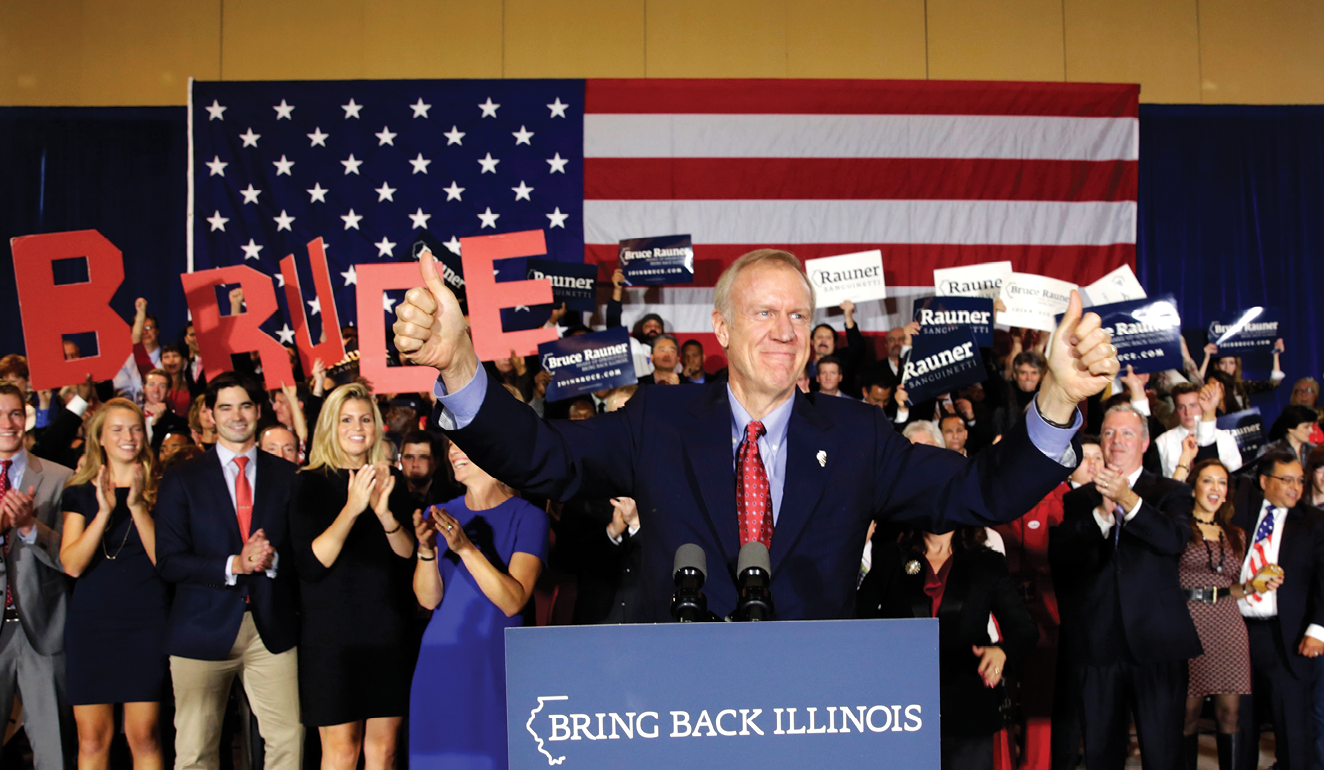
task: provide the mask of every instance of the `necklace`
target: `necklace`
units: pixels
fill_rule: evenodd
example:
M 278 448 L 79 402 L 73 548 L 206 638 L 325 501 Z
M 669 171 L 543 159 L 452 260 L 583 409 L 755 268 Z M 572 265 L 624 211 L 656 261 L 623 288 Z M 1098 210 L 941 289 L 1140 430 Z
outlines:
M 116 560 L 126 545 L 129 535 L 136 526 L 130 515 L 130 520 L 123 539 L 116 551 L 114 555 L 110 554 L 106 546 L 105 533 L 103 535 L 101 542 L 106 560 Z
M 1218 574 L 1222 573 L 1225 560 L 1225 551 L 1223 547 L 1223 534 L 1220 527 L 1218 540 L 1220 549 L 1220 560 L 1217 566 L 1214 565 L 1212 558 L 1212 550 L 1207 539 L 1202 538 L 1207 555 L 1209 569 Z

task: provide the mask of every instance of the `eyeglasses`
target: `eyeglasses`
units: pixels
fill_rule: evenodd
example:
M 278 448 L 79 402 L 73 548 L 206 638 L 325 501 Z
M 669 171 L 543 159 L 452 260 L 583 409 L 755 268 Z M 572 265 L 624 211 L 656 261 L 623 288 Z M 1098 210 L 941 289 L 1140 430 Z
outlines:
M 1277 480 L 1289 486 L 1296 487 L 1304 487 L 1304 477 L 1289 477 L 1267 476 L 1265 477 Z

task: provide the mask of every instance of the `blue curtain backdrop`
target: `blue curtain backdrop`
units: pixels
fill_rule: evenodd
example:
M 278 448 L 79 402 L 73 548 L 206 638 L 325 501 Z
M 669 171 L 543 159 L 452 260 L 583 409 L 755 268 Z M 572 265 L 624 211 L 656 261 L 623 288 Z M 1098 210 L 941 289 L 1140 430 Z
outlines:
M 1269 422 L 1286 403 L 1292 381 L 1304 375 L 1321 376 L 1320 335 L 1315 322 L 1324 316 L 1324 290 L 1324 107 L 1142 106 L 1137 274 L 1150 293 L 1173 292 L 1193 339 L 1212 317 L 1254 304 L 1280 307 L 1287 322 L 1286 384 L 1273 395 L 1256 397 Z M 98 229 L 124 252 L 129 271 L 113 305 L 125 318 L 131 317 L 133 298 L 143 295 L 157 314 L 167 341 L 176 340 L 187 316 L 178 276 L 185 268 L 186 120 L 184 108 L 0 108 L 0 237 L 75 229 Z M 0 353 L 23 350 L 10 253 L 6 247 L 0 260 Z M 1250 377 L 1267 375 L 1268 358 L 1247 362 Z

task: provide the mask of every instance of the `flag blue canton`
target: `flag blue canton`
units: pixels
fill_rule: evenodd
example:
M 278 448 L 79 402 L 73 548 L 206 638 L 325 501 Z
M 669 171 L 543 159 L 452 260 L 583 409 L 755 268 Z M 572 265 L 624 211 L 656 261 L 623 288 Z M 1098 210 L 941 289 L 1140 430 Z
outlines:
M 425 232 L 458 254 L 460 237 L 543 229 L 550 259 L 583 262 L 583 80 L 432 80 L 422 81 L 195 82 L 192 87 L 193 240 L 192 265 L 195 270 L 244 264 L 279 278 L 279 259 L 294 253 L 315 338 L 321 326 L 305 256 L 308 241 L 323 237 L 341 323 L 355 321 L 355 264 L 413 260 L 411 245 Z M 524 279 L 523 259 L 499 263 L 497 281 Z M 510 322 L 529 311 L 507 311 L 508 328 L 540 325 L 546 316 L 522 324 Z M 266 327 L 286 341 L 285 318 L 273 318 Z M 396 292 L 383 302 L 387 313 L 404 292 Z M 284 310 L 285 293 L 277 291 L 278 302 Z

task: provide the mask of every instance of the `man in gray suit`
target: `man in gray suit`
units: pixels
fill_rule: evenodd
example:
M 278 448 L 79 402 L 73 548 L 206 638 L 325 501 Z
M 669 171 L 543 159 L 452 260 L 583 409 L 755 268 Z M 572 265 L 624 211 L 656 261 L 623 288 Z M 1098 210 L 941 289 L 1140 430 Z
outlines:
M 4 596 L 4 618 L 0 636 L 0 715 L 9 716 L 16 693 L 21 694 L 24 706 L 24 726 L 33 749 L 36 770 L 62 770 L 73 761 L 73 719 L 65 694 L 64 628 L 69 582 L 59 561 L 62 522 L 60 502 L 65 484 L 73 472 L 67 467 L 36 457 L 25 450 L 25 411 L 22 393 L 12 384 L 0 382 L 0 535 L 3 558 L 0 570 L 0 591 Z

